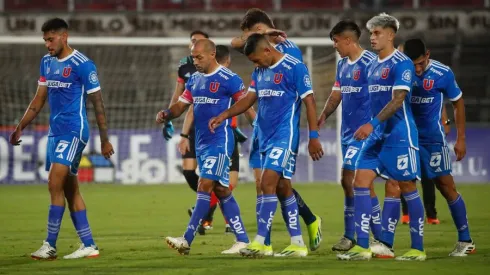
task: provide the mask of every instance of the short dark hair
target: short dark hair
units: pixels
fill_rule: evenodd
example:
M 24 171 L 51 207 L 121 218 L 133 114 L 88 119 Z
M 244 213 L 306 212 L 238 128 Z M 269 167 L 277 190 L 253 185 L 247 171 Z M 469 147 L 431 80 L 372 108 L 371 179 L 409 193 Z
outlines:
M 209 39 L 209 35 L 207 33 L 200 30 L 196 30 L 192 32 L 191 31 L 190 38 L 192 38 L 192 36 L 197 34 L 198 35 L 202 35 L 206 38 Z
M 266 12 L 260 9 L 256 8 L 253 8 L 248 10 L 241 22 L 240 26 L 241 30 L 250 29 L 256 24 L 258 23 L 262 23 L 266 25 L 271 28 L 275 28 L 274 24 L 272 20 Z
M 404 42 L 404 54 L 408 56 L 410 59 L 414 60 L 426 54 L 427 51 L 426 46 L 422 39 L 417 38 L 413 39 L 410 39 Z
M 244 47 L 244 54 L 247 56 L 253 53 L 256 49 L 259 44 L 262 40 L 266 40 L 265 36 L 261 34 L 255 33 L 248 37 L 246 43 Z
M 43 31 L 41 32 L 57 31 L 63 29 L 69 30 L 68 29 L 68 25 L 65 20 L 64 20 L 60 18 L 54 18 L 50 19 L 43 24 L 41 30 Z
M 350 31 L 354 32 L 358 39 L 361 35 L 361 30 L 360 28 L 354 21 L 350 20 L 342 20 L 336 24 L 332 29 L 330 33 L 330 37 L 333 41 L 333 36 L 338 35 L 346 31 Z
M 217 45 L 216 48 L 216 61 L 217 59 L 218 63 L 222 63 L 224 60 L 230 56 L 230 51 L 228 47 L 223 45 Z

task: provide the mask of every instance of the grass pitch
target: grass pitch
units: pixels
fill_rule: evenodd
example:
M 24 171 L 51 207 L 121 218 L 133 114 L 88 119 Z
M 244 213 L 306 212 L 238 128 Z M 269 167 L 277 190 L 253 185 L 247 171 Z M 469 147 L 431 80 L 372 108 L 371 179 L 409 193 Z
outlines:
M 189 218 L 185 210 L 195 202 L 195 194 L 185 185 L 122 186 L 118 185 L 83 185 L 82 192 L 88 207 L 88 214 L 95 240 L 101 250 L 101 256 L 97 259 L 63 260 L 62 256 L 70 253 L 78 248 L 78 239 L 67 210 L 64 217 L 58 243 L 58 261 L 33 261 L 28 255 L 39 248 L 46 235 L 46 224 L 49 196 L 46 185 L 19 186 L 0 186 L 0 274 L 214 274 L 373 274 L 459 274 L 487 274 L 490 268 L 490 185 L 460 185 L 459 190 L 463 195 L 467 206 L 470 229 L 477 246 L 477 254 L 462 258 L 452 258 L 447 256 L 452 249 L 457 236 L 447 205 L 438 193 L 437 205 L 441 225 L 425 225 L 425 245 L 428 256 L 427 262 L 400 262 L 374 259 L 369 262 L 342 262 L 337 260 L 330 247 L 343 234 L 343 193 L 338 185 L 315 184 L 303 185 L 295 184 L 297 189 L 315 213 L 323 217 L 323 232 L 324 240 L 320 249 L 303 259 L 287 258 L 246 259 L 239 256 L 222 256 L 219 252 L 230 247 L 234 240 L 233 235 L 224 235 L 224 222 L 218 209 L 215 215 L 214 229 L 207 232 L 206 236 L 196 236 L 190 255 L 185 257 L 168 248 L 162 238 L 166 236 L 179 236 L 184 232 Z M 253 184 L 241 184 L 234 193 L 239 204 L 249 237 L 253 238 L 256 232 L 255 217 L 255 189 Z M 288 234 L 280 215 L 276 215 L 273 227 L 272 242 L 275 251 L 281 251 L 289 242 Z M 408 250 L 410 241 L 408 226 L 399 224 L 397 230 L 395 252 L 399 255 Z M 379 196 L 384 193 L 381 183 L 377 188 Z M 307 243 L 308 237 L 303 223 L 303 234 Z

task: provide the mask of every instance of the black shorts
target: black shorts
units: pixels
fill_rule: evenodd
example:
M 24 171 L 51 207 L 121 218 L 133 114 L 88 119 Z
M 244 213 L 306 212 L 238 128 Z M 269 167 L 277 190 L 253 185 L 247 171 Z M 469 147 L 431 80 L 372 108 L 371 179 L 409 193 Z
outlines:
M 239 170 L 239 154 L 238 143 L 235 137 L 235 144 L 232 156 L 231 155 L 231 160 L 230 171 L 234 171 L 238 172 Z
M 189 132 L 190 150 L 188 151 L 183 155 L 182 156 L 183 159 L 196 159 L 195 144 L 195 131 L 193 126 L 190 132 Z

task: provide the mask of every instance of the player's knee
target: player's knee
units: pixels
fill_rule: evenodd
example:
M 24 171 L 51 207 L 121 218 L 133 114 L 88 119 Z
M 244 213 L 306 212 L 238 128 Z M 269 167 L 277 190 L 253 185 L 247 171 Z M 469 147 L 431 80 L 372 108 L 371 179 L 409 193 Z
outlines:
M 399 183 L 397 181 L 389 179 L 389 180 L 386 181 L 385 188 L 385 197 L 398 198 L 401 196 L 401 191 Z M 372 187 L 371 193 L 374 193 L 374 189 Z
M 342 176 L 341 179 L 341 184 L 345 194 L 348 197 L 353 197 L 353 181 L 354 181 L 353 177 L 349 176 Z
M 458 197 L 458 193 L 454 181 L 451 176 L 449 177 L 442 177 L 435 180 L 435 182 L 436 186 L 447 201 L 453 201 Z
M 276 193 L 279 199 L 284 199 L 289 197 L 293 194 L 292 189 L 292 187 L 290 181 L 285 179 L 281 179 L 278 184 L 276 189 Z
M 400 181 L 398 182 L 399 188 L 402 193 L 409 193 L 417 190 L 416 184 L 415 180 L 411 181 Z
M 199 192 L 203 192 L 210 193 L 213 191 L 214 181 L 209 179 L 200 178 L 198 182 L 198 186 L 197 191 Z

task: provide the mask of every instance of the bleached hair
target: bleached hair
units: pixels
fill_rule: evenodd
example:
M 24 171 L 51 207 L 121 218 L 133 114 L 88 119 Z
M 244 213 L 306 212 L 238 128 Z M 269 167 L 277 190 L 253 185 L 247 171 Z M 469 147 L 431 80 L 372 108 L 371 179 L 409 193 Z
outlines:
M 382 13 L 378 15 L 371 18 L 366 24 L 367 30 L 371 30 L 377 27 L 388 28 L 392 28 L 395 32 L 395 33 L 399 30 L 400 25 L 399 21 L 394 17 L 386 13 Z

